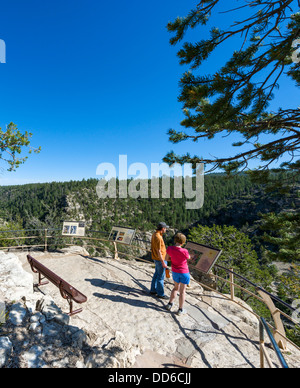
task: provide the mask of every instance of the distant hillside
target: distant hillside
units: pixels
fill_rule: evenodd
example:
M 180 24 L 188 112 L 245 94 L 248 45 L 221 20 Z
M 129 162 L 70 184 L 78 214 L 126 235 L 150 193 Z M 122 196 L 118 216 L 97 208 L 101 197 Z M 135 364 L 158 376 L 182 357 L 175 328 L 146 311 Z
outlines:
M 143 231 L 152 230 L 159 220 L 163 220 L 175 229 L 183 229 L 194 223 L 208 218 L 216 214 L 220 206 L 225 206 L 231 200 L 246 195 L 252 195 L 256 189 L 246 175 L 239 175 L 230 180 L 221 174 L 212 174 L 205 177 L 205 200 L 203 208 L 198 210 L 185 210 L 186 198 L 174 199 L 174 182 L 171 178 L 171 199 L 135 199 L 131 198 L 123 199 L 99 199 L 96 192 L 98 180 L 92 179 L 78 181 L 45 183 L 41 184 L 30 184 L 19 186 L 8 186 L 0 187 L 0 201 L 1 205 L 0 216 L 5 221 L 19 222 L 23 228 L 41 227 L 45 226 L 60 227 L 63 220 L 78 219 L 86 220 L 93 230 L 109 230 L 113 224 L 131 226 Z
M 221 225 L 232 225 L 240 229 L 244 229 L 253 234 L 258 227 L 262 214 L 273 212 L 276 214 L 283 212 L 294 212 L 300 208 L 300 184 L 293 186 L 289 194 L 283 195 L 277 192 L 267 193 L 262 186 L 257 186 L 246 193 L 230 198 L 213 213 L 199 221 L 199 222 L 209 226 L 214 224 Z
M 187 198 L 174 199 L 174 180 L 171 178 L 171 199 L 135 199 L 131 198 L 123 199 L 99 199 L 96 190 L 98 179 L 91 179 L 79 181 L 45 183 L 41 184 L 30 184 L 19 186 L 8 186 L 0 187 L 0 224 L 10 223 L 9 225 L 17 224 L 17 228 L 31 229 L 56 228 L 60 229 L 64 220 L 85 220 L 90 230 L 110 231 L 113 225 L 127 226 L 135 228 L 143 232 L 152 231 L 159 221 L 164 221 L 174 229 L 183 231 L 187 234 L 192 227 L 200 224 L 209 226 L 215 225 L 232 225 L 247 234 L 255 245 L 258 255 L 262 244 L 260 237 L 263 233 L 259 228 L 262 214 L 272 212 L 276 214 L 287 211 L 295 211 L 300 208 L 300 185 L 296 186 L 288 195 L 282 195 L 278 193 L 265 193 L 263 185 L 254 185 L 246 174 L 241 174 L 229 179 L 223 174 L 210 174 L 205 177 L 205 197 L 203 209 L 194 210 L 186 210 L 185 206 Z M 151 187 L 150 179 L 147 184 Z

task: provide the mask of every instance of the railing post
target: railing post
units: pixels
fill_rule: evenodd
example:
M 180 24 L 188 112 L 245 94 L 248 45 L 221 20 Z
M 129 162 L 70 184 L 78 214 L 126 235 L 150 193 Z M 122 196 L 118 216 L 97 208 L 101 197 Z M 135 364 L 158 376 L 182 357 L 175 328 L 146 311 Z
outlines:
M 115 242 L 114 241 L 115 253 L 114 259 L 118 260 L 119 258 L 118 254 L 117 243 Z
M 234 278 L 233 270 L 231 267 L 230 272 L 231 270 L 230 275 L 230 284 L 231 296 L 231 300 L 234 300 L 235 294 Z
M 264 369 L 264 352 L 263 348 L 264 344 L 264 328 L 262 323 L 260 319 L 259 322 L 259 327 L 260 345 L 260 368 Z
M 44 252 L 47 252 L 47 231 L 49 230 L 45 229 L 45 245 Z
M 265 303 L 269 309 L 272 315 L 275 325 L 276 329 L 274 333 L 274 337 L 277 343 L 282 350 L 286 351 L 287 349 L 287 342 L 284 338 L 286 335 L 284 326 L 282 321 L 280 312 L 276 307 L 273 302 L 270 296 L 265 293 L 263 289 L 258 289 L 257 291 L 263 299 Z
M 260 332 L 260 348 L 264 355 L 267 361 L 270 368 L 274 368 L 275 367 L 273 362 L 268 354 L 265 349 L 263 337 L 264 337 L 264 330 L 266 330 L 272 346 L 279 361 L 281 365 L 284 369 L 288 369 L 288 366 L 274 337 L 265 319 L 261 317 L 260 318 L 260 324 L 259 328 Z M 262 353 L 261 355 L 261 364 L 262 362 Z

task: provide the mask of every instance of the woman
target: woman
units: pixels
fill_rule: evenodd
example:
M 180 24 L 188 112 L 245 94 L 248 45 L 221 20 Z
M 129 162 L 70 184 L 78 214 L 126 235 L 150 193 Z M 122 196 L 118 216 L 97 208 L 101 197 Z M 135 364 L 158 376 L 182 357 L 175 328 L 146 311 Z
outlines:
M 170 246 L 167 250 L 166 261 L 171 261 L 172 274 L 174 282 L 174 288 L 171 293 L 170 300 L 166 307 L 169 311 L 173 308 L 174 301 L 177 295 L 178 291 L 180 292 L 179 303 L 179 309 L 177 313 L 179 315 L 184 313 L 183 307 L 185 300 L 186 289 L 188 284 L 190 283 L 190 275 L 188 266 L 187 261 L 191 259 L 188 250 L 181 247 L 186 243 L 186 238 L 184 234 L 179 233 L 174 237 L 175 246 Z

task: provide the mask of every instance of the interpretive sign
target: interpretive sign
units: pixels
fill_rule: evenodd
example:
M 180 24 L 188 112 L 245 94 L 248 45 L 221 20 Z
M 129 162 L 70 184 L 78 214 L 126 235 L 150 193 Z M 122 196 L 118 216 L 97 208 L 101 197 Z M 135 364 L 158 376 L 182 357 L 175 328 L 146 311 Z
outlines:
M 128 245 L 131 245 L 133 239 L 136 231 L 133 229 L 122 227 L 114 226 L 111 231 L 109 238 L 109 240 Z
M 189 252 L 192 260 L 191 260 L 190 264 L 202 272 L 208 274 L 212 269 L 214 265 L 220 256 L 222 252 L 222 250 L 192 242 L 188 241 L 185 247 Z
M 79 222 L 64 222 L 63 225 L 62 235 L 67 236 L 81 236 L 81 237 L 85 236 L 85 222 L 81 221 Z

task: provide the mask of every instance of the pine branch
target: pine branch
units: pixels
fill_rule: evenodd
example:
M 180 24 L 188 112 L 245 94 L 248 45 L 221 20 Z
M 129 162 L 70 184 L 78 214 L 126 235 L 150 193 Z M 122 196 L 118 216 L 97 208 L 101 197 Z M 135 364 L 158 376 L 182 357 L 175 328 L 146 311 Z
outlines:
M 169 140 L 174 143 L 190 140 L 196 142 L 203 138 L 212 139 L 219 133 L 242 135 L 245 140 L 234 144 L 237 148 L 249 143 L 253 147 L 246 152 L 242 152 L 230 157 L 201 158 L 197 156 L 192 157 L 188 154 L 181 156 L 170 153 L 163 159 L 169 163 L 204 162 L 212 165 L 212 169 L 223 168 L 229 173 L 248 168 L 248 161 L 257 158 L 262 162 L 261 171 L 268 169 L 274 161 L 285 155 L 289 155 L 291 159 L 290 163 L 298 156 L 300 136 L 300 109 L 280 109 L 276 112 L 268 112 L 267 110 L 282 77 L 285 73 L 300 85 L 299 67 L 292 63 L 293 41 L 300 36 L 300 13 L 292 13 L 295 6 L 294 0 L 268 1 L 256 0 L 250 1 L 244 0 L 244 4 L 230 10 L 222 11 L 226 13 L 249 8 L 249 16 L 241 20 L 237 20 L 227 29 L 222 31 L 216 27 L 212 29 L 210 38 L 193 44 L 185 42 L 178 53 L 181 64 L 191 65 L 191 70 L 182 77 L 179 101 L 183 103 L 186 118 L 181 122 L 182 126 L 195 132 L 193 133 L 169 130 Z M 171 40 L 171 44 L 175 44 L 182 40 L 189 28 L 207 24 L 219 1 L 203 0 L 197 6 L 186 18 L 178 18 L 175 22 L 168 25 L 169 31 L 177 33 Z M 234 51 L 231 58 L 215 74 L 198 76 L 193 73 L 220 46 L 227 40 L 231 40 L 240 35 L 242 42 L 240 48 Z M 282 137 L 263 145 L 258 143 L 262 134 L 276 135 Z

